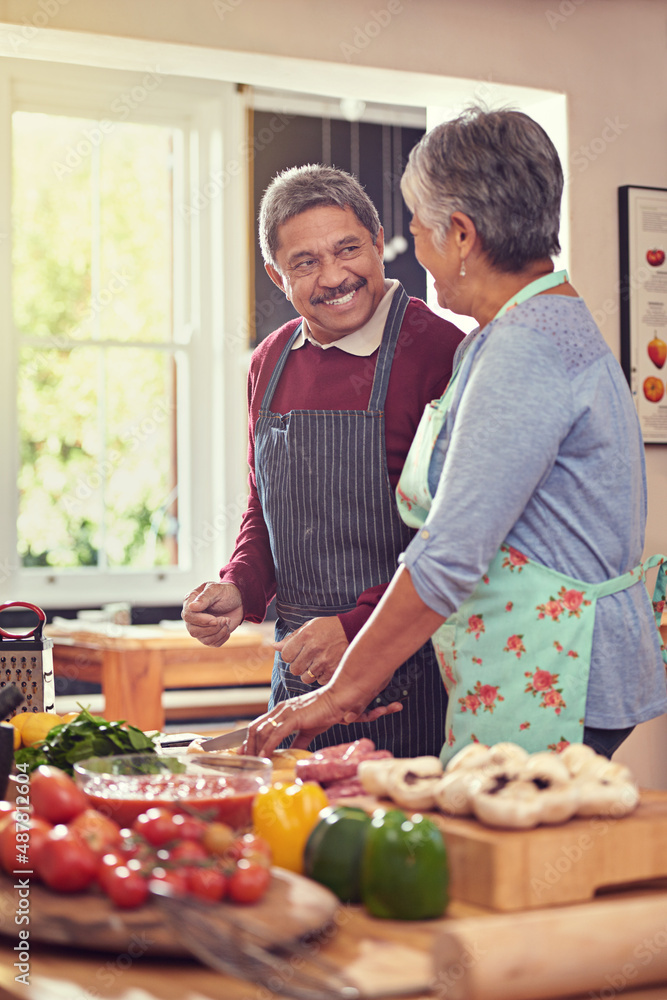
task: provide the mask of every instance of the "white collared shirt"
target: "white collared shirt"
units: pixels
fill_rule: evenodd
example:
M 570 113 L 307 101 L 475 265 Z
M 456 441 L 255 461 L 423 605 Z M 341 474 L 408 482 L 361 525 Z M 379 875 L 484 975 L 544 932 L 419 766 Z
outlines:
M 308 327 L 307 322 L 304 318 L 301 332 L 292 346 L 292 351 L 301 347 L 308 341 L 323 350 L 336 347 L 347 353 L 358 356 L 369 356 L 377 350 L 381 342 L 388 313 L 394 293 L 399 283 L 396 279 L 385 279 L 384 284 L 385 292 L 376 310 L 369 320 L 356 331 L 330 343 L 323 344 L 314 339 Z

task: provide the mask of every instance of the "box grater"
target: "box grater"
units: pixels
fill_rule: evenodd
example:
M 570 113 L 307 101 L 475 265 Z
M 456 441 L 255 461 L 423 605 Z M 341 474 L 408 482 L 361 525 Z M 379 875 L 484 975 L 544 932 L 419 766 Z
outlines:
M 0 627 L 0 690 L 13 683 L 23 695 L 25 699 L 19 711 L 45 712 L 55 712 L 55 692 L 52 649 L 53 640 L 43 635 L 43 628 L 46 618 L 44 611 L 37 606 L 27 603 L 15 601 L 0 604 L 0 613 L 12 607 L 26 608 L 36 613 L 39 620 L 37 625 L 31 630 L 25 633 L 15 634 Z

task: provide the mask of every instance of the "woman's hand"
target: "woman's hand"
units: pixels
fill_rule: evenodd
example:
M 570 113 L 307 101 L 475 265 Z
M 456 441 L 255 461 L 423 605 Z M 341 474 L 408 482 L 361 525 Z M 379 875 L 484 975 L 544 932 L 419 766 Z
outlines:
M 359 713 L 347 709 L 337 702 L 335 693 L 327 686 L 280 703 L 271 711 L 257 718 L 249 727 L 248 737 L 243 746 L 244 755 L 269 756 L 283 740 L 296 733 L 291 746 L 305 750 L 315 737 L 337 723 L 370 722 L 382 716 L 400 711 L 403 707 L 400 701 Z

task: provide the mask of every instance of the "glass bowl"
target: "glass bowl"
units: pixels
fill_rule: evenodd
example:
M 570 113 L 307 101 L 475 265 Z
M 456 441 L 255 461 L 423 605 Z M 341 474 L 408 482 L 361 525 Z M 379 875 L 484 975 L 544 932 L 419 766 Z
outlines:
M 114 819 L 123 827 L 130 826 L 137 817 L 151 807 L 166 807 L 199 816 L 207 820 L 221 821 L 236 829 L 249 825 L 252 817 L 252 803 L 259 789 L 271 782 L 271 762 L 265 758 L 242 756 L 219 758 L 205 753 L 143 754 L 90 758 L 74 764 L 75 780 L 88 797 L 91 806 Z

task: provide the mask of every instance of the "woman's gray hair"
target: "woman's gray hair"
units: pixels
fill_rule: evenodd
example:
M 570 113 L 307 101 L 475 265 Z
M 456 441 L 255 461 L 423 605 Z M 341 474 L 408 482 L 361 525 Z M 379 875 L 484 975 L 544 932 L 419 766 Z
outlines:
M 540 125 L 524 113 L 511 110 L 489 111 L 473 106 L 454 120 L 443 123 L 427 133 L 411 152 L 401 183 L 402 192 L 407 204 L 423 225 L 434 231 L 434 241 L 442 247 L 450 226 L 452 213 L 459 210 L 473 221 L 490 264 L 503 272 L 519 272 L 531 261 L 559 254 L 560 248 L 558 237 L 563 174 L 558 154 L 552 142 Z
M 278 174 L 264 192 L 259 210 L 259 237 L 262 254 L 265 262 L 277 268 L 276 254 L 279 247 L 278 230 L 289 219 L 309 209 L 324 206 L 351 207 L 359 221 L 370 233 L 375 246 L 381 227 L 378 211 L 359 183 L 353 176 L 342 170 L 317 164 L 309 164 L 304 166 L 287 169 Z

